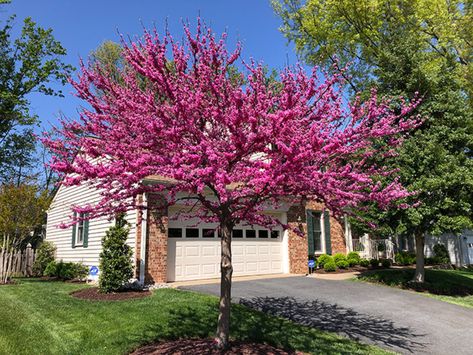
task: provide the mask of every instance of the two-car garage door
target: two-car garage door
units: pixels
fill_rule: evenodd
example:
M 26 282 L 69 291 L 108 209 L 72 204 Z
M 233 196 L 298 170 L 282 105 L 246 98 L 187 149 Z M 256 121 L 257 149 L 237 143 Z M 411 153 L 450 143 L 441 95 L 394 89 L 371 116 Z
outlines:
M 195 280 L 220 277 L 220 240 L 215 232 L 209 227 L 187 227 L 171 221 L 168 232 L 168 263 L 167 267 L 168 281 Z M 232 248 L 234 275 L 236 276 L 281 273 L 283 269 L 282 235 L 281 231 L 271 231 L 263 229 L 242 228 L 234 229 L 232 241 Z

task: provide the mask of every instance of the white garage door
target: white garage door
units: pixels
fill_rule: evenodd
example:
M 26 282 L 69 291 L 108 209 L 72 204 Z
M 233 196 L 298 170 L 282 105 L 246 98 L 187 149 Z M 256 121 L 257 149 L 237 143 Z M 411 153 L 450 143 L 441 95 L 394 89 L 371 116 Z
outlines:
M 194 227 L 187 228 L 170 225 L 168 232 L 168 281 L 176 281 L 215 278 L 220 276 L 220 240 L 214 231 L 210 228 Z M 240 228 L 236 228 L 233 235 L 232 248 L 234 276 L 280 273 L 283 271 L 283 260 L 281 231 L 257 230 Z

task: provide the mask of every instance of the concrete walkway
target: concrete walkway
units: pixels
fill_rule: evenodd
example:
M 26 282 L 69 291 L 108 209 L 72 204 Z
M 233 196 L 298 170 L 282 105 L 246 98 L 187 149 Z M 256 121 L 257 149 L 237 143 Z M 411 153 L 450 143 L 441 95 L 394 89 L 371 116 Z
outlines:
M 424 353 L 429 354 L 473 354 L 473 310 L 441 301 L 411 292 L 382 286 L 350 281 L 322 280 L 315 277 L 287 277 L 234 282 L 232 292 L 234 302 L 238 302 L 267 313 L 284 317 L 301 324 L 341 334 L 350 338 L 373 344 L 399 353 L 412 354 Z M 189 290 L 217 295 L 219 291 L 219 284 L 208 284 L 183 287 Z

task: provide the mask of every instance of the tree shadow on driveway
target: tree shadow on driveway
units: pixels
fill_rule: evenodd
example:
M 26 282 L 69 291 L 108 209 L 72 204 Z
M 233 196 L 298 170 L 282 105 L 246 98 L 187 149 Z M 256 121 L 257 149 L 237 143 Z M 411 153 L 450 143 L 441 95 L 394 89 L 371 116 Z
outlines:
M 426 344 L 420 339 L 425 335 L 413 332 L 410 328 L 397 326 L 391 321 L 378 317 L 359 313 L 349 308 L 345 308 L 334 304 L 330 304 L 316 300 L 312 301 L 302 301 L 287 297 L 258 297 L 249 299 L 240 298 L 240 304 L 263 312 L 267 314 L 283 317 L 299 324 L 327 331 L 334 332 L 345 336 L 349 338 L 367 342 L 402 353 L 410 352 L 415 353 L 423 349 Z

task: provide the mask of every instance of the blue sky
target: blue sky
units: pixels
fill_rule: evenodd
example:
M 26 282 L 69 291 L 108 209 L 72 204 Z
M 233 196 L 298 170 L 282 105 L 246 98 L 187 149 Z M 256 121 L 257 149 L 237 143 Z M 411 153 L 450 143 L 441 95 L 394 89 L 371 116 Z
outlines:
M 87 57 L 89 53 L 105 40 L 119 41 L 117 32 L 132 36 L 141 35 L 143 26 L 148 27 L 156 26 L 159 30 L 163 30 L 166 19 L 172 34 L 177 37 L 182 34 L 181 19 L 189 19 L 193 24 L 199 15 L 219 34 L 227 29 L 230 45 L 239 39 L 243 44 L 243 58 L 251 57 L 266 64 L 271 68 L 279 69 L 288 64 L 292 65 L 298 62 L 291 43 L 289 45 L 278 29 L 281 23 L 271 8 L 269 0 L 219 0 L 208 0 L 196 1 L 176 0 L 172 1 L 158 0 L 152 1 L 70 0 L 13 0 L 11 4 L 4 6 L 0 15 L 1 23 L 11 14 L 16 14 L 16 30 L 20 29 L 24 18 L 29 16 L 42 27 L 52 28 L 55 37 L 69 52 L 64 61 L 78 67 L 79 57 Z M 73 89 L 69 85 L 63 89 L 66 98 L 57 98 L 35 95 L 31 95 L 32 111 L 39 115 L 44 129 L 57 124 L 57 118 L 60 112 L 73 119 L 77 116 L 77 108 L 81 105 L 81 101 L 72 96 Z

